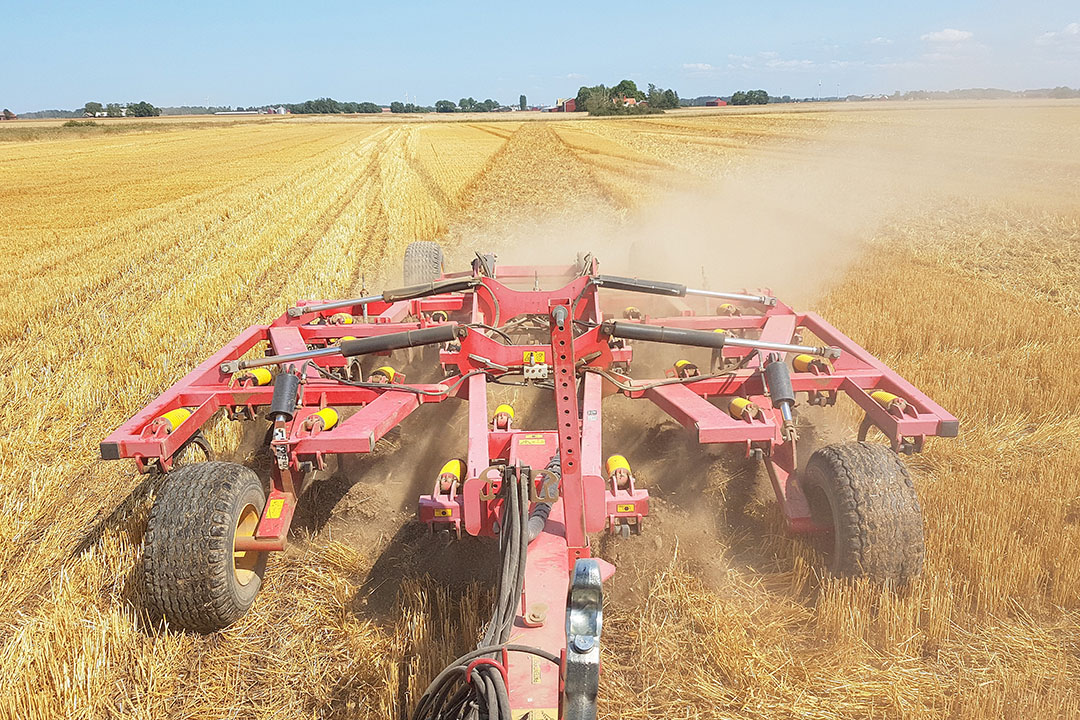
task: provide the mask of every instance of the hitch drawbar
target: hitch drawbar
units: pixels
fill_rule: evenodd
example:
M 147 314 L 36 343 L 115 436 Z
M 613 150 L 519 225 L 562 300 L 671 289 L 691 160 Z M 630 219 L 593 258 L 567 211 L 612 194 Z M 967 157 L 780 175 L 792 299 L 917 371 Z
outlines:
M 711 331 L 648 325 L 634 322 L 607 321 L 601 324 L 601 333 L 611 337 L 633 340 L 718 349 L 727 346 L 782 352 L 806 353 L 833 359 L 838 358 L 842 352 L 838 348 L 823 346 L 809 346 L 771 342 L 732 337 L 727 333 L 716 333 Z
M 463 336 L 468 330 L 461 324 L 448 324 L 434 327 L 343 341 L 336 346 L 289 354 L 242 360 L 234 360 L 221 364 L 220 370 L 223 374 L 230 375 L 245 369 L 303 361 L 316 358 L 339 354 L 345 357 L 350 357 L 378 352 L 450 342 Z

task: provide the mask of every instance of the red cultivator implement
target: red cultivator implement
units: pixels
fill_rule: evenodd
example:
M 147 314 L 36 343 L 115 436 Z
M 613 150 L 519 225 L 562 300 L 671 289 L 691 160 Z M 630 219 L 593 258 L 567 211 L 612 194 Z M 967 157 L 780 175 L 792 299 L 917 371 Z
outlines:
M 175 626 L 196 631 L 215 631 L 247 612 L 260 585 L 267 554 L 284 548 L 297 500 L 329 455 L 371 452 L 380 438 L 423 404 L 467 401 L 469 431 L 461 460 L 448 461 L 419 503 L 419 519 L 436 530 L 499 538 L 503 561 L 494 615 L 480 646 L 435 678 L 416 710 L 416 717 L 595 718 L 603 585 L 615 567 L 590 555 L 590 533 L 607 532 L 625 537 L 642 532 L 649 510 L 649 492 L 636 484 L 628 459 L 601 453 L 602 398 L 615 394 L 651 401 L 696 435 L 699 443 L 734 443 L 765 465 L 790 531 L 832 536 L 832 571 L 901 583 L 922 571 L 922 520 L 915 490 L 897 454 L 919 452 L 927 435 L 955 436 L 959 425 L 953 416 L 814 313 L 797 313 L 768 294 L 724 293 L 602 274 L 591 256 L 572 266 L 497 267 L 493 256 L 478 256 L 468 273 L 442 274 L 442 255 L 435 243 L 413 243 L 406 255 L 406 287 L 350 301 L 301 303 L 269 325 L 250 327 L 101 443 L 103 459 L 134 458 L 141 471 L 169 472 L 151 513 L 145 543 L 147 593 L 151 606 Z M 173 468 L 174 457 L 193 442 L 210 451 L 199 430 L 219 410 L 235 421 L 268 417 L 273 465 L 269 488 L 247 467 L 208 461 Z M 811 405 L 832 406 L 842 392 L 866 413 L 858 441 L 821 448 L 799 470 L 794 407 L 800 395 Z M 493 383 L 535 387 L 554 402 L 555 427 L 519 428 L 509 405 L 489 412 L 488 389 Z M 635 347 L 643 343 L 681 346 L 696 363 L 673 354 L 666 378 L 642 379 L 632 376 Z M 393 366 L 407 351 L 422 382 L 407 381 Z M 869 429 L 877 428 L 888 444 L 864 442 Z

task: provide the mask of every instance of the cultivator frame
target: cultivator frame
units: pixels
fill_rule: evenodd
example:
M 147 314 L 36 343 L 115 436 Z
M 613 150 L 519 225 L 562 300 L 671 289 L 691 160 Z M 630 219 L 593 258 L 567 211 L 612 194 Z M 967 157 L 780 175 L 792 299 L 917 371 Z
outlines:
M 798 396 L 827 407 L 844 393 L 866 414 L 860 435 L 876 426 L 896 453 L 920 452 L 926 436 L 956 436 L 958 420 L 815 313 L 798 313 L 766 292 L 717 293 L 673 284 L 603 275 L 590 255 L 569 266 L 498 266 L 493 256 L 478 256 L 470 271 L 442 275 L 422 284 L 353 300 L 299 303 L 270 324 L 250 327 L 125 423 L 100 445 L 103 459 L 134 458 L 140 471 L 169 472 L 178 453 L 192 442 L 204 443 L 200 430 L 219 410 L 236 420 L 254 419 L 269 409 L 274 462 L 268 497 L 255 530 L 234 536 L 234 554 L 283 550 L 298 497 L 330 455 L 371 452 L 380 438 L 423 405 L 456 399 L 468 404 L 468 434 L 462 474 L 419 498 L 419 520 L 455 534 L 508 537 L 510 485 L 521 486 L 522 532 L 532 523 L 513 577 L 503 581 L 515 609 L 496 644 L 450 673 L 481 688 L 503 683 L 513 718 L 594 718 L 601 618 L 601 584 L 615 568 L 590 554 L 590 533 L 640 533 L 649 511 L 648 490 L 605 473 L 601 442 L 602 398 L 615 393 L 652 402 L 696 435 L 698 442 L 735 444 L 765 464 L 788 528 L 795 533 L 820 532 L 798 480 L 797 432 L 791 413 Z M 510 383 L 536 386 L 553 394 L 557 427 L 539 429 L 492 423 L 488 401 L 489 385 Z M 435 347 L 445 378 L 430 382 L 367 382 L 377 356 L 421 352 L 433 367 Z M 635 345 L 646 342 L 700 348 L 701 361 L 673 367 L 667 378 L 631 379 Z M 434 687 L 420 707 L 420 717 L 442 717 L 455 694 Z M 254 368 L 277 367 L 271 384 Z

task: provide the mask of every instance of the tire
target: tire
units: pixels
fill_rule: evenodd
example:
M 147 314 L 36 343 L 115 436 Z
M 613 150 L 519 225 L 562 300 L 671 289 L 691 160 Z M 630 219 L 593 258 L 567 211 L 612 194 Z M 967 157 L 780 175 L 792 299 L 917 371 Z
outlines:
M 204 633 L 220 630 L 243 616 L 251 606 L 261 586 L 267 559 L 267 552 L 232 553 L 234 537 L 238 532 L 252 534 L 265 504 L 266 495 L 259 477 L 247 467 L 228 462 L 203 462 L 182 467 L 169 474 L 150 511 L 144 542 L 144 568 L 147 608 L 154 619 L 164 617 L 172 628 Z
M 404 285 L 408 286 L 432 282 L 439 279 L 442 274 L 443 264 L 443 253 L 438 243 L 430 241 L 418 241 L 408 244 L 404 256 Z
M 914 486 L 906 468 L 897 456 L 886 446 L 859 442 L 826 446 L 816 451 L 810 458 L 803 476 L 803 486 L 815 524 L 831 529 L 832 543 L 823 543 L 831 572 L 840 577 L 864 577 L 891 585 L 904 584 L 921 574 L 924 557 L 924 542 L 922 514 Z

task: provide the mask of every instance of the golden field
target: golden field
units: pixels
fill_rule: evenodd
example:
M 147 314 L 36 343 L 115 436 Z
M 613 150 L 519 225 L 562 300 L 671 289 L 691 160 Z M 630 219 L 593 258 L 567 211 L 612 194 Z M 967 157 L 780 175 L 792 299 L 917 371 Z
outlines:
M 263 590 L 248 617 L 213 637 L 173 633 L 143 622 L 139 584 L 142 533 L 152 496 L 130 464 L 98 461 L 99 440 L 248 324 L 270 321 L 297 297 L 345 297 L 399 283 L 401 253 L 412 240 L 440 239 L 452 259 L 465 262 L 474 250 L 497 249 L 503 262 L 571 262 L 576 251 L 595 250 L 607 269 L 726 289 L 763 284 L 826 317 L 961 418 L 960 438 L 936 440 L 911 461 L 925 517 L 927 556 L 923 580 L 899 593 L 823 577 L 812 550 L 783 534 L 762 472 L 722 451 L 696 450 L 668 424 L 650 416 L 638 452 L 656 451 L 652 462 L 624 449 L 658 500 L 647 534 L 622 545 L 599 540 L 599 553 L 619 563 L 605 606 L 602 718 L 1071 718 L 1080 713 L 1080 371 L 1080 103 L 1012 103 L 840 106 L 784 112 L 679 113 L 630 119 L 474 118 L 448 122 L 291 118 L 269 122 L 176 122 L 112 133 L 54 127 L 22 136 L 19 122 L 0 127 L 0 538 L 0 718 L 402 718 L 437 669 L 472 645 L 490 606 L 481 586 L 424 577 L 412 553 L 426 547 L 406 532 L 412 499 L 363 480 L 305 500 L 329 520 L 297 527 L 289 552 L 272 557 Z M 358 467 L 376 475 L 417 459 L 407 446 L 423 419 Z M 222 422 L 209 433 L 217 451 L 243 454 L 240 431 Z M 850 436 L 858 417 L 843 412 L 830 431 Z

